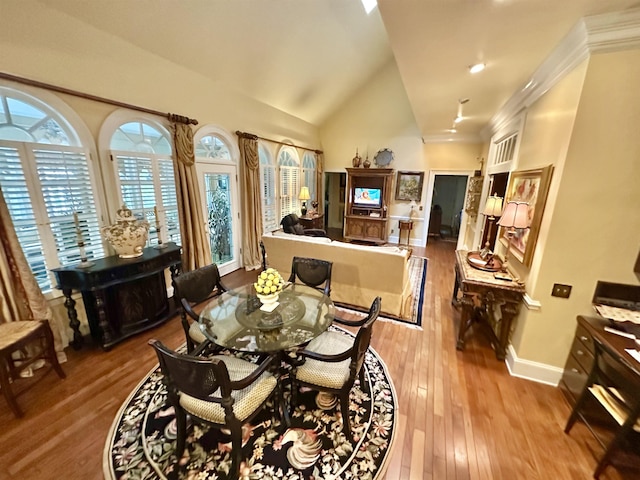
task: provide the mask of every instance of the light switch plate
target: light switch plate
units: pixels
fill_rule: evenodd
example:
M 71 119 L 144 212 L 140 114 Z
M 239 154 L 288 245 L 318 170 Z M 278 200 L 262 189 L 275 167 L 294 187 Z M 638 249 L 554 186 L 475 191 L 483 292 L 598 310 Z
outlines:
M 553 296 L 561 298 L 569 298 L 571 292 L 572 286 L 570 285 L 559 284 L 555 283 L 553 287 L 551 294 Z

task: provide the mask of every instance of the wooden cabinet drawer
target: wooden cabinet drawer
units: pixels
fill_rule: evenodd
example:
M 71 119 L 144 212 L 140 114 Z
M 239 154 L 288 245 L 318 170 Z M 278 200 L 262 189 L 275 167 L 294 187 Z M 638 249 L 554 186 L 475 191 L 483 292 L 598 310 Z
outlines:
M 588 373 L 573 355 L 569 355 L 563 374 L 562 381 L 567 392 L 572 396 L 574 401 L 578 398 L 586 382 L 588 375 Z
M 594 355 L 588 348 L 588 346 L 592 346 L 592 340 L 590 336 L 586 344 L 581 340 L 580 336 L 576 335 L 573 342 L 571 349 L 570 356 L 573 356 L 580 364 L 583 370 L 588 373 L 593 365 Z
M 575 338 L 581 341 L 584 345 L 587 350 L 593 355 L 594 351 L 593 339 L 592 339 L 591 335 L 584 326 L 578 324 L 576 330 Z

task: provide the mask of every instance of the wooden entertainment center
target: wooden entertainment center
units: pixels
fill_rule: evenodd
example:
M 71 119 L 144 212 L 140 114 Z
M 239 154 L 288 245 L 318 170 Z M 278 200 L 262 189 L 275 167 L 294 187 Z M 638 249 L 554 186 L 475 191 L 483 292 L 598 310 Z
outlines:
M 373 169 L 361 168 L 347 168 L 347 199 L 345 209 L 344 239 L 382 244 L 387 243 L 388 221 L 388 209 L 391 199 L 393 176 L 394 169 L 378 168 Z M 356 196 L 356 192 L 362 192 L 366 195 L 373 194 L 371 200 Z

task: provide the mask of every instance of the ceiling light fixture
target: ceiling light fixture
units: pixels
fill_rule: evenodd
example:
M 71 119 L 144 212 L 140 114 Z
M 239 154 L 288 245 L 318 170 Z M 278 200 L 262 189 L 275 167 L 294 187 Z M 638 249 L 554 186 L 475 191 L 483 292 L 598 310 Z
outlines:
M 364 8 L 367 15 L 370 14 L 377 5 L 377 0 L 361 0 L 362 3 Z
M 476 63 L 478 64 L 471 65 L 467 68 L 469 68 L 469 72 L 472 74 L 478 73 L 484 70 L 486 66 L 484 63 Z

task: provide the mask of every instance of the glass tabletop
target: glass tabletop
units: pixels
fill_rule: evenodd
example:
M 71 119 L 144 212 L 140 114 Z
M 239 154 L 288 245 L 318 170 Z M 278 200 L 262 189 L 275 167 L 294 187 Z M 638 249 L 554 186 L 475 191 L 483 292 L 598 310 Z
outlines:
M 207 338 L 222 347 L 248 352 L 271 352 L 283 350 L 306 343 L 324 332 L 332 322 L 334 317 L 334 305 L 330 298 L 314 288 L 297 284 L 289 284 L 279 295 L 277 306 L 272 310 L 262 304 L 256 295 L 252 284 L 226 292 L 210 301 L 200 313 L 199 327 Z

